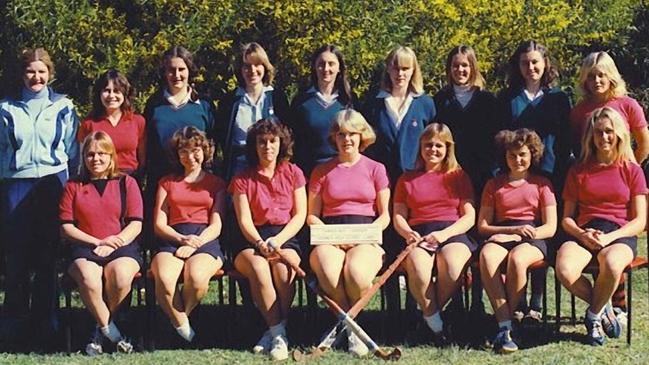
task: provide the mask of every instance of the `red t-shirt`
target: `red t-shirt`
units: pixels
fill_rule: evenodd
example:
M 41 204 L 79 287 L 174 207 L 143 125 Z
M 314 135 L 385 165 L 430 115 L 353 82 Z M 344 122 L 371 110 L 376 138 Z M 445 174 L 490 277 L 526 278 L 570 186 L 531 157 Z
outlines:
M 216 195 L 226 188 L 225 182 L 220 178 L 207 172 L 204 177 L 199 181 L 192 183 L 185 182 L 183 176 L 175 175 L 168 175 L 162 178 L 159 183 L 159 188 L 164 189 L 167 193 L 166 201 L 168 209 L 168 225 L 171 226 L 182 223 L 186 223 L 209 224 L 209 219 L 215 203 Z
M 101 131 L 105 132 L 111 137 L 116 149 L 118 160 L 118 168 L 122 171 L 133 171 L 137 170 L 139 166 L 137 156 L 137 152 L 138 146 L 144 146 L 145 142 L 145 120 L 141 115 L 133 113 L 124 114 L 117 125 L 113 126 L 107 118 L 99 119 L 101 120 L 86 119 L 80 124 L 77 137 L 80 144 L 82 143 L 86 136 L 95 131 Z
M 335 157 L 328 161 L 317 166 L 312 173 L 309 185 L 309 191 L 316 194 L 321 194 L 322 200 L 322 216 L 358 215 L 376 217 L 376 200 L 378 192 L 389 187 L 389 182 L 384 165 L 362 155 L 360 160 L 352 166 L 345 166 Z
M 528 220 L 540 222 L 542 219 L 542 208 L 555 205 L 557 204 L 553 189 L 551 183 L 547 178 L 536 175 L 531 175 L 519 185 L 515 186 L 510 183 L 507 175 L 503 174 L 488 180 L 483 191 L 481 202 L 481 206 L 494 207 L 494 222 L 499 223 L 508 220 Z
M 417 171 L 405 173 L 398 179 L 395 190 L 394 202 L 406 204 L 409 210 L 408 224 L 412 226 L 433 221 L 457 221 L 461 215 L 460 207 L 463 201 L 473 200 L 474 194 L 471 182 L 467 174 L 463 170 L 459 169 L 450 173 Z
M 292 216 L 292 211 L 295 204 L 294 197 L 294 191 L 306 185 L 304 174 L 296 165 L 288 162 L 282 162 L 277 166 L 273 177 L 269 178 L 260 174 L 256 168 L 248 168 L 233 178 L 228 190 L 232 194 L 245 194 L 248 199 L 254 225 L 259 226 L 267 224 L 278 225 L 288 224 Z
M 123 229 L 120 224 L 120 218 L 122 206 L 119 179 L 112 179 L 107 181 L 106 187 L 102 195 L 92 183 L 85 183 L 71 180 L 66 183 L 59 205 L 59 217 L 62 223 L 72 223 L 80 230 L 98 239 L 102 239 L 111 235 L 119 234 Z M 142 220 L 143 214 L 143 204 L 140 190 L 135 179 L 129 176 L 125 176 L 126 181 L 126 201 L 125 220 Z
M 626 96 L 609 100 L 605 102 L 597 103 L 586 100 L 581 101 L 571 110 L 570 117 L 572 130 L 577 141 L 572 141 L 577 144 L 581 143 L 581 138 L 586 128 L 586 124 L 591 114 L 595 109 L 603 107 L 609 107 L 617 111 L 623 118 L 627 127 L 630 132 L 647 127 L 647 121 L 643 109 L 635 99 Z
M 631 201 L 634 196 L 647 194 L 647 188 L 644 175 L 639 165 L 629 162 L 614 164 L 606 166 L 591 162 L 573 166 L 568 173 L 563 192 L 563 200 L 577 203 L 577 224 L 581 226 L 595 218 L 603 218 L 623 226 L 631 219 Z

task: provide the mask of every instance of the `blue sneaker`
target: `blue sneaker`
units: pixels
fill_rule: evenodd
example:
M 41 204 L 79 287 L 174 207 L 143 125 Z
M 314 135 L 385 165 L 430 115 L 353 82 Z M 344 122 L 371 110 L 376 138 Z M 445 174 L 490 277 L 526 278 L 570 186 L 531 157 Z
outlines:
M 601 318 L 594 319 L 590 319 L 586 313 L 584 322 L 587 330 L 588 344 L 595 346 L 601 346 L 605 343 L 605 339 L 604 330 L 602 324 Z
M 497 334 L 495 338 L 493 343 L 494 349 L 497 353 L 503 354 L 507 354 L 512 353 L 518 350 L 518 346 L 517 345 L 512 338 L 510 329 L 505 328 L 501 328 Z
M 612 307 L 609 302 L 605 307 L 603 312 L 601 316 L 601 321 L 605 334 L 610 338 L 619 338 L 621 334 L 621 326 Z

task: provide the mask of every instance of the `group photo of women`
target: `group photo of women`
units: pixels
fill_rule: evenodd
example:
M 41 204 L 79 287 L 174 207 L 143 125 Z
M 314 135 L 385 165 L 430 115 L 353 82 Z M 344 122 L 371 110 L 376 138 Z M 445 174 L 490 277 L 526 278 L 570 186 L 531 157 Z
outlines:
M 290 330 L 310 323 L 290 323 L 300 265 L 316 280 L 319 290 L 346 312 L 363 300 L 374 280 L 409 244 L 414 247 L 400 265 L 407 289 L 417 305 L 416 316 L 438 347 L 453 342 L 452 319 L 443 312 L 462 290 L 471 291 L 471 311 L 485 312 L 483 302 L 492 305 L 484 318 L 493 350 L 504 355 L 525 347 L 523 335 L 540 327 L 547 270 L 529 270 L 540 261 L 550 266 L 563 287 L 586 304 L 584 342 L 598 347 L 621 335 L 625 312 L 624 271 L 638 254 L 638 237 L 647 226 L 647 184 L 642 165 L 649 154 L 649 133 L 643 107 L 631 97 L 612 57 L 606 52 L 587 53 L 579 70 L 576 99 L 557 86 L 560 73 L 549 49 L 533 39 L 519 43 L 505 63 L 507 85 L 496 93 L 490 92 L 475 49 L 463 44 L 448 50 L 445 66 L 446 83 L 432 96 L 425 91 L 422 67 L 413 48 L 398 45 L 387 53 L 374 89 L 362 98 L 355 94 L 342 49 L 327 43 L 306 56 L 310 77 L 291 99 L 275 81 L 282 71 L 259 42 L 244 43 L 234 58 L 235 88 L 214 101 L 198 92 L 195 82 L 201 65 L 189 50 L 176 44 L 160 55 L 157 87 L 141 112 L 135 107 L 135 89 L 121 70 L 107 69 L 94 82 L 89 115 L 79 116 L 72 100 L 50 87 L 55 74 L 54 62 L 44 48 L 24 49 L 17 60 L 22 70 L 0 104 L 0 173 L 4 291 L 0 340 L 48 342 L 58 332 L 57 276 L 68 276 L 77 286 L 81 302 L 95 323 L 82 350 L 88 355 L 134 351 L 133 334 L 120 327 L 118 311 L 127 309 L 134 281 L 141 273 L 151 284 L 156 303 L 173 335 L 188 347 L 211 334 L 191 316 L 210 291 L 211 280 L 221 272 L 236 271 L 247 283 L 252 306 L 263 322 L 256 342 L 245 345 L 258 355 L 285 361 L 297 341 Z M 342 243 L 310 245 L 309 226 L 362 224 L 381 232 L 382 244 Z M 364 358 L 376 350 L 353 326 L 344 326 L 341 343 L 352 355 Z M 595 278 L 584 274 L 591 265 L 598 268 Z

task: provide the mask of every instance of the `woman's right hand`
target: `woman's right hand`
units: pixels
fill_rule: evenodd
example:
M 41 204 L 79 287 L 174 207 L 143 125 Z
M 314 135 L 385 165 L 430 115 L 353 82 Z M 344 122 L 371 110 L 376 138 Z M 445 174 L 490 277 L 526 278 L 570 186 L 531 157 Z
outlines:
M 407 243 L 410 244 L 416 242 L 423 240 L 422 239 L 421 235 L 416 231 L 412 230 L 413 231 L 408 232 L 405 238 Z

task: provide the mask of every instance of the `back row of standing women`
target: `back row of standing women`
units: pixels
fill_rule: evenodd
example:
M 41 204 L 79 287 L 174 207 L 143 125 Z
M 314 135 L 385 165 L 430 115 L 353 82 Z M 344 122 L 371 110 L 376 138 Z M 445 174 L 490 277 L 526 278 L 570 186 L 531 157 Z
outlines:
M 22 54 L 23 78 L 14 95 L 1 102 L 0 137 L 5 253 L 7 258 L 5 308 L 6 323 L 22 328 L 31 309 L 33 323 L 53 327 L 54 284 L 51 280 L 54 263 L 52 259 L 58 230 L 57 205 L 69 170 L 74 170 L 78 162 L 78 142 L 94 131 L 105 131 L 111 138 L 117 151 L 117 166 L 131 175 L 146 170 L 148 187 L 155 187 L 160 179 L 173 170 L 171 161 L 177 159 L 179 146 L 171 144 L 173 134 L 184 127 L 192 126 L 215 138 L 223 151 L 223 162 L 219 172 L 227 180 L 247 169 L 250 160 L 246 155 L 249 128 L 259 120 L 276 116 L 292 128 L 296 143 L 295 153 L 297 165 L 309 176 L 316 166 L 340 153 L 328 141 L 333 119 L 340 111 L 354 105 L 355 98 L 347 81 L 345 60 L 337 48 L 328 45 L 316 51 L 311 60 L 311 87 L 298 95 L 289 109 L 284 93 L 272 87 L 274 70 L 264 50 L 256 43 L 245 45 L 237 66 L 239 87 L 219 101 L 216 114 L 211 103 L 200 98 L 190 85 L 196 69 L 190 53 L 180 46 L 165 52 L 160 71 L 162 88 L 148 101 L 144 118 L 134 113 L 131 104 L 133 92 L 127 80 L 116 71 L 108 71 L 95 84 L 92 115 L 79 126 L 71 101 L 46 86 L 54 71 L 52 62 L 44 49 L 28 50 Z M 403 171 L 414 169 L 418 154 L 417 142 L 426 125 L 438 121 L 448 125 L 454 136 L 459 163 L 470 177 L 474 190 L 479 193 L 494 169 L 493 136 L 501 129 L 530 128 L 540 136 L 545 151 L 540 158 L 540 169 L 560 188 L 572 153 L 577 150 L 591 110 L 607 105 L 621 114 L 636 143 L 635 161 L 644 161 L 649 150 L 649 141 L 643 112 L 637 102 L 627 96 L 624 83 L 611 58 L 604 52 L 594 53 L 585 58 L 580 74 L 580 86 L 584 98 L 571 112 L 569 97 L 563 92 L 550 86 L 558 75 L 544 47 L 536 42 L 523 42 L 510 58 L 509 87 L 496 98 L 485 90 L 474 52 L 467 46 L 456 47 L 449 54 L 446 67 L 449 84 L 432 99 L 424 94 L 421 72 L 414 52 L 406 47 L 397 47 L 388 55 L 379 93 L 367 103 L 365 116 L 376 133 L 376 141 L 364 152 L 386 166 L 388 182 L 376 182 L 383 187 L 394 186 Z M 324 253 L 312 265 L 324 289 L 341 303 L 356 300 L 362 288 L 351 289 L 346 295 L 336 294 L 336 280 L 327 280 L 327 273 L 318 269 L 318 263 L 331 260 L 332 254 Z M 182 337 L 191 338 L 182 314 L 174 313 L 169 299 L 169 314 Z M 106 314 L 98 322 L 107 338 L 117 339 Z M 431 328 L 439 330 L 438 311 L 424 310 Z M 37 272 L 30 310 L 28 273 L 31 269 Z M 156 189 L 150 188 L 146 192 L 149 207 L 154 207 Z M 281 330 L 276 327 L 260 347 L 268 350 L 268 338 L 276 339 Z M 179 232 L 188 243 L 196 233 Z M 183 297 L 192 307 L 198 295 Z M 158 281 L 155 289 L 169 287 Z M 387 212 L 378 209 L 379 218 Z M 356 343 L 350 334 L 350 347 Z M 343 250 L 343 261 L 350 250 Z M 270 327 L 278 324 L 269 319 Z

